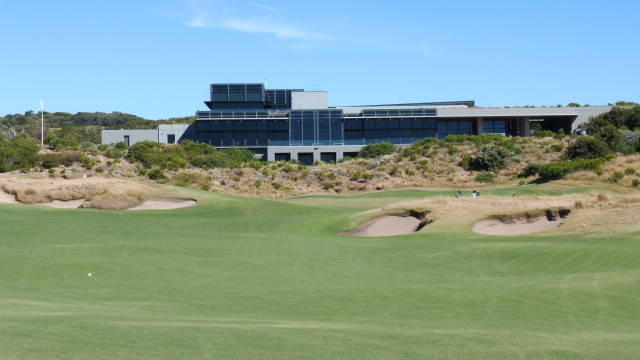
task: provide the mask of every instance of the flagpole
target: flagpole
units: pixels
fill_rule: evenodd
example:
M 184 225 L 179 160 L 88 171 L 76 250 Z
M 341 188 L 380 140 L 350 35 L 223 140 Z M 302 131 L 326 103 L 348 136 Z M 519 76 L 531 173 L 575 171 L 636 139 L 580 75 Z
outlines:
M 43 101 L 42 99 L 40 103 L 41 121 L 41 147 L 43 146 L 44 134 L 44 116 L 43 105 Z

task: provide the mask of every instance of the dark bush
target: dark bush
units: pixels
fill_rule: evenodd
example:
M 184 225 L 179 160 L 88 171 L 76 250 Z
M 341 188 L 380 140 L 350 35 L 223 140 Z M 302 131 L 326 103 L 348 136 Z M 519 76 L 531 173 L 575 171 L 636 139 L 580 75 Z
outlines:
M 37 165 L 40 159 L 38 155 L 39 145 L 33 140 L 25 135 L 19 135 L 7 141 L 5 141 L 0 134 L 0 172 L 6 172 L 18 169 L 29 169 Z
M 72 165 L 75 161 L 80 161 L 81 153 L 76 151 L 64 151 L 66 152 L 50 153 L 44 154 L 40 156 L 40 162 L 42 166 L 47 169 L 57 167 L 62 165 L 68 167 Z
M 581 136 L 576 139 L 575 142 L 569 145 L 566 152 L 567 158 L 572 159 L 592 159 L 605 157 L 607 155 L 611 152 L 609 148 L 605 142 L 599 139 L 589 136 Z
M 524 177 L 528 177 L 537 175 L 539 172 L 541 165 L 537 163 L 532 162 L 525 167 L 519 176 Z
M 166 176 L 162 170 L 157 168 L 149 171 L 148 171 L 147 175 L 149 179 L 154 180 L 166 179 Z
M 605 159 L 601 158 L 596 159 L 584 159 L 560 162 L 541 165 L 538 172 L 541 179 L 546 180 L 553 180 L 560 179 L 572 172 L 582 170 L 600 171 Z

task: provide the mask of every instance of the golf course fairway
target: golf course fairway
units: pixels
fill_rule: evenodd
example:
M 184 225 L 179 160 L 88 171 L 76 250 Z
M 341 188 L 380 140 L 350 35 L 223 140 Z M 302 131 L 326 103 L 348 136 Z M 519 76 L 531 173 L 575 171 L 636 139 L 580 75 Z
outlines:
M 198 200 L 197 206 L 165 211 L 116 211 L 89 209 L 56 209 L 36 206 L 0 204 L 0 359 L 637 359 L 640 353 L 640 233 L 633 231 L 585 231 L 578 235 L 556 229 L 547 232 L 518 236 L 485 236 L 471 232 L 471 224 L 461 224 L 454 232 L 435 225 L 409 235 L 365 238 L 336 235 L 353 225 L 354 216 L 395 202 L 430 196 L 427 191 L 396 191 L 367 196 L 339 197 L 309 197 L 279 201 L 245 198 L 180 188 L 184 197 Z M 530 193 L 557 195 L 551 189 L 531 187 Z M 502 189 L 494 194 L 508 196 L 512 189 Z

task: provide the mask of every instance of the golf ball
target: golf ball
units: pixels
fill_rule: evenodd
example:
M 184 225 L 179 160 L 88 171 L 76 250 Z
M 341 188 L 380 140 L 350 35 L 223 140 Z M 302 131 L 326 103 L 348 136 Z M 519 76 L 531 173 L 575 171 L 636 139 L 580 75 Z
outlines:
M 88 276 L 91 277 L 92 275 L 91 271 L 90 273 L 89 271 Z

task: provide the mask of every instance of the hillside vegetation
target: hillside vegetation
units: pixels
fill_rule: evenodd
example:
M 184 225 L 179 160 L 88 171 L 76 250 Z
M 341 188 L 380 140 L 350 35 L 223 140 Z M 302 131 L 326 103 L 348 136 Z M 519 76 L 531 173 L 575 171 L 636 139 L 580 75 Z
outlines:
M 45 139 L 46 149 L 40 149 L 36 142 L 25 133 L 0 140 L 0 172 L 18 171 L 43 177 L 69 179 L 81 176 L 146 179 L 160 183 L 247 196 L 278 198 L 320 193 L 346 194 L 408 188 L 446 188 L 452 190 L 464 190 L 498 184 L 522 184 L 555 180 L 582 181 L 586 180 L 620 185 L 631 188 L 640 186 L 640 166 L 637 153 L 640 149 L 640 130 L 627 130 L 640 122 L 640 106 L 620 108 L 592 119 L 585 125 L 591 135 L 585 136 L 568 135 L 532 128 L 533 138 L 516 138 L 487 134 L 479 136 L 451 135 L 442 140 L 424 139 L 406 147 L 396 147 L 387 143 L 370 144 L 363 148 L 358 158 L 342 160 L 336 164 L 317 163 L 312 166 L 303 166 L 296 161 L 274 163 L 257 161 L 248 150 L 234 148 L 221 150 L 206 144 L 198 144 L 188 141 L 181 144 L 167 145 L 146 141 L 128 147 L 124 144 L 97 145 L 69 134 L 61 136 L 63 132 L 49 133 Z M 133 121 L 123 114 L 118 121 Z M 19 191 L 5 186 L 5 190 L 14 193 Z

